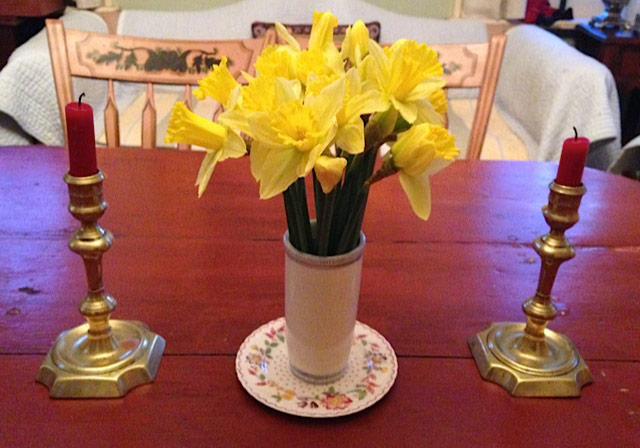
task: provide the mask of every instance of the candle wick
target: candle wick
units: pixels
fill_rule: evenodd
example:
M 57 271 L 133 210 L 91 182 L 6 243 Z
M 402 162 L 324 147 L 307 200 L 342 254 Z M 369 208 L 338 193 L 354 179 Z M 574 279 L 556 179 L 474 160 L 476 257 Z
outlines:
M 85 95 L 84 91 L 83 94 L 82 92 L 78 99 L 78 106 L 80 109 L 81 105 L 81 101 L 83 96 L 85 96 Z
M 574 139 L 576 139 L 577 141 L 578 137 L 578 132 L 575 126 L 573 128 L 575 135 Z

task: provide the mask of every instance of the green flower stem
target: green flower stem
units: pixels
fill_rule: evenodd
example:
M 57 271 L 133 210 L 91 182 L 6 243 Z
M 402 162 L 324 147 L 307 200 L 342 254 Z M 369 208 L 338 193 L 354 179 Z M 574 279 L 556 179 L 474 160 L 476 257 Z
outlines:
M 369 191 L 369 184 L 365 184 L 358 194 L 355 206 L 350 215 L 337 247 L 337 253 L 342 254 L 347 252 L 357 245 Z
M 289 241 L 296 249 L 301 250 L 300 241 L 294 207 L 294 200 L 292 194 L 291 187 L 283 192 L 284 203 L 285 207 L 285 211 L 289 233 Z
M 301 244 L 307 248 L 302 250 L 307 253 L 315 253 L 315 246 L 311 230 L 307 201 L 305 178 L 301 176 L 296 182 L 297 205 L 299 209 L 299 217 L 302 225 Z
M 322 215 L 318 215 L 318 255 L 323 256 L 329 255 L 329 238 L 331 234 L 332 214 L 333 216 L 335 199 L 341 186 L 336 185 L 330 193 L 326 195 L 322 194 L 324 196 L 323 201 Z
M 357 246 L 359 239 L 367 201 L 370 186 L 367 180 L 371 178 L 380 145 L 383 143 L 386 136 L 377 121 L 370 120 L 365 128 L 365 148 L 364 153 L 360 155 L 360 165 L 353 170 L 353 176 L 348 187 L 348 190 L 345 194 L 345 202 L 349 202 L 346 210 L 341 208 L 340 213 L 345 213 L 341 218 L 345 223 L 336 229 L 343 229 L 339 240 L 337 244 L 336 253 L 340 254 L 348 252 Z M 390 128 L 387 134 L 393 130 Z
M 312 170 L 314 191 L 314 195 L 315 209 L 318 226 L 320 226 L 320 218 L 323 212 L 324 200 L 323 202 L 324 196 L 321 187 L 316 175 L 315 170 Z

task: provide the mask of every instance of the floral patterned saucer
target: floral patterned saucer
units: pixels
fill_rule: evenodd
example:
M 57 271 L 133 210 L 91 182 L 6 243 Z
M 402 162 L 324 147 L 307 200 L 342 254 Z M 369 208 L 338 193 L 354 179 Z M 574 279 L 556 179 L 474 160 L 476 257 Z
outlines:
M 375 330 L 360 322 L 356 322 L 354 339 L 346 374 L 339 380 L 329 384 L 317 385 L 304 382 L 293 375 L 290 371 L 285 340 L 285 319 L 282 317 L 261 326 L 245 339 L 238 352 L 236 359 L 236 372 L 239 380 L 248 393 L 263 404 L 282 412 L 300 416 L 322 418 L 343 416 L 363 410 L 380 400 L 391 388 L 397 375 L 397 361 L 394 351 L 386 339 Z

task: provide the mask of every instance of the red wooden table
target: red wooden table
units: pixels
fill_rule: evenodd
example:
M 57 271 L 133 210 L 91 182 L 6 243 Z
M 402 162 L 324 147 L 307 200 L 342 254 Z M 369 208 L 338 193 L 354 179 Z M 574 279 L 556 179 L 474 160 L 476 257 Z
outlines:
M 312 420 L 282 414 L 258 403 L 243 390 L 235 376 L 235 353 L 246 336 L 263 323 L 283 315 L 284 217 L 282 200 L 260 201 L 246 159 L 220 164 L 206 195 L 198 201 L 193 184 L 202 155 L 198 153 L 117 149 L 99 150 L 99 163 L 106 176 L 105 195 L 110 205 L 101 223 L 115 234 L 115 243 L 104 259 L 106 289 L 120 302 L 114 318 L 142 320 L 167 340 L 167 347 L 155 383 L 137 388 L 119 400 L 51 400 L 47 389 L 34 381 L 39 365 L 58 333 L 82 323 L 77 308 L 86 287 L 81 259 L 67 249 L 67 241 L 78 223 L 67 213 L 68 195 L 62 176 L 67 169 L 66 154 L 61 148 L 0 148 L 0 446 L 375 446 L 640 446 L 640 183 L 587 168 L 584 176 L 587 193 L 580 211 L 582 220 L 567 234 L 578 250 L 576 258 L 562 266 L 553 292 L 561 312 L 550 328 L 568 334 L 587 361 L 595 380 L 578 399 L 513 399 L 497 385 L 481 380 L 466 344 L 466 339 L 492 321 L 524 320 L 520 303 L 535 292 L 540 262 L 530 242 L 548 229 L 540 213 L 556 168 L 554 164 L 518 162 L 457 162 L 432 178 L 433 213 L 426 224 L 414 217 L 396 179 L 387 179 L 374 187 L 363 227 L 367 236 L 358 319 L 381 332 L 392 344 L 399 358 L 399 377 L 388 395 L 368 410 L 342 419 Z

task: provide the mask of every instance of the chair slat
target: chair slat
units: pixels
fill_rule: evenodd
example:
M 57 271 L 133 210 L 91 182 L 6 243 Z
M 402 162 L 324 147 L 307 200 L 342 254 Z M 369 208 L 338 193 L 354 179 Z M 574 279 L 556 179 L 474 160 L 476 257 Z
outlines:
M 156 108 L 154 98 L 154 91 L 152 83 L 147 83 L 146 99 L 142 114 L 142 148 L 154 148 L 156 145 Z
M 184 101 L 184 102 L 186 106 L 189 110 L 192 110 L 192 93 L 191 86 L 192 85 L 188 84 L 185 86 Z M 178 147 L 178 150 L 188 150 L 192 149 L 190 144 L 179 143 L 177 147 Z
M 108 147 L 116 147 L 120 146 L 119 115 L 116 103 L 113 80 L 108 80 L 108 92 L 107 101 L 104 112 L 106 142 Z
M 484 71 L 475 113 L 469 139 L 469 142 L 466 159 L 479 159 L 480 157 L 487 130 L 492 108 L 503 56 L 506 44 L 506 35 L 502 34 L 492 36 L 487 53 L 487 60 Z
M 66 143 L 68 141 L 65 120 L 65 105 L 73 100 L 73 88 L 69 63 L 67 56 L 65 37 L 65 30 L 62 22 L 58 20 L 54 21 L 47 21 L 47 35 L 57 97 L 60 116 Z
M 76 76 L 139 82 L 152 82 L 156 84 L 195 84 L 211 69 L 212 65 L 217 64 L 223 54 L 229 58 L 229 70 L 234 77 L 239 77 L 241 70 L 249 70 L 268 41 L 264 38 L 239 40 L 207 41 L 156 39 L 97 33 L 66 29 L 65 34 L 71 75 Z

